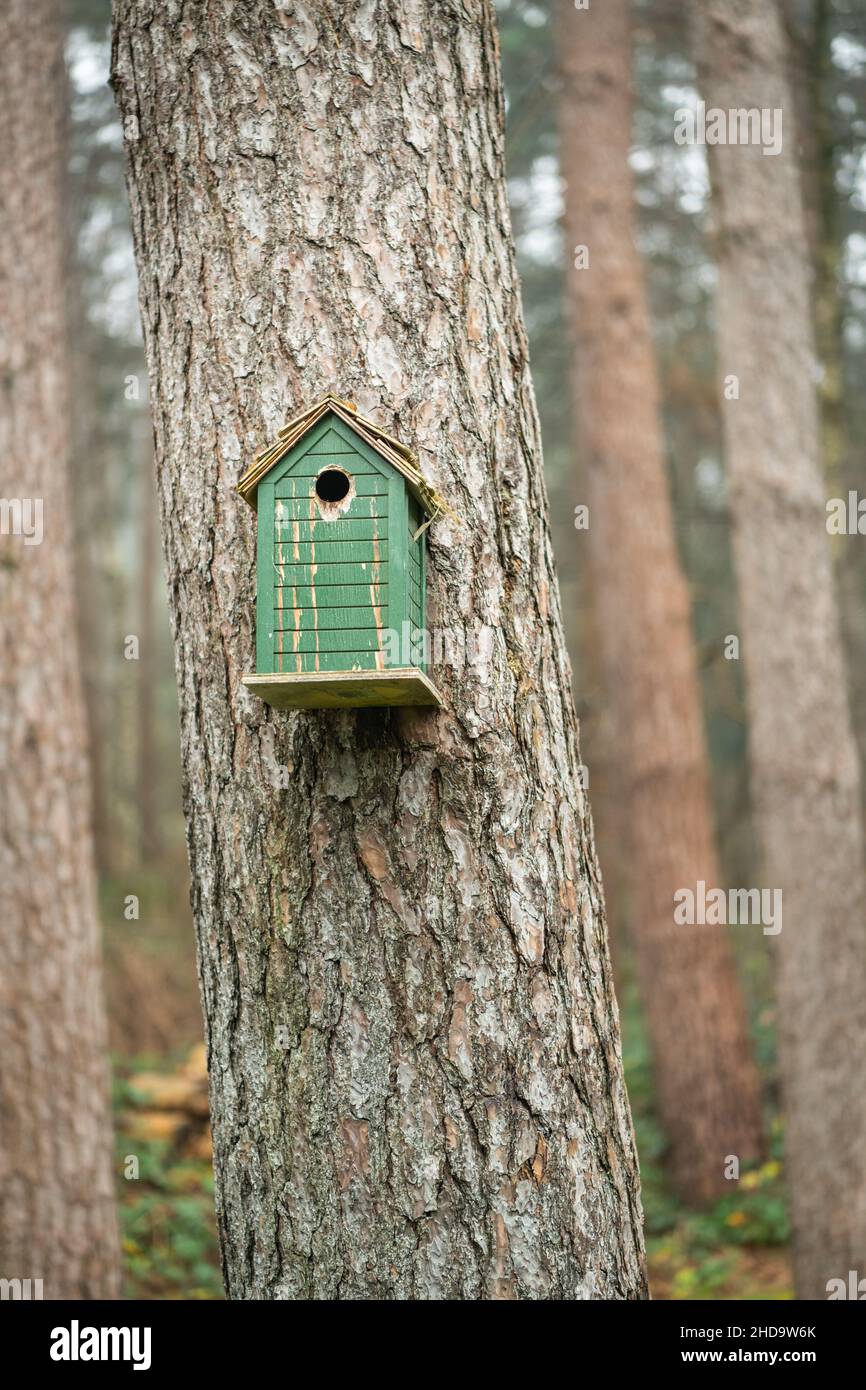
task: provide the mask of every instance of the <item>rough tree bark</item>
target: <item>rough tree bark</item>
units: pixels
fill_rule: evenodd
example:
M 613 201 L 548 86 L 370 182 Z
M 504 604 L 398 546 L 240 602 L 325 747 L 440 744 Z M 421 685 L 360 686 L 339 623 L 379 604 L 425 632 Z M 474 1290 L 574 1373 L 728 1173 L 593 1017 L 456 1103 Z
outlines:
M 640 1298 L 644 1292 L 637 1176 L 588 805 L 576 784 L 577 738 L 548 533 L 539 436 L 516 281 L 503 174 L 503 111 L 492 5 L 436 0 L 320 1 L 199 13 L 175 0 L 159 5 L 116 3 L 113 73 L 124 126 L 146 341 L 156 403 L 157 467 L 177 652 L 193 895 L 209 1053 L 220 1232 L 227 1289 L 233 1298 Z M 460 519 L 436 525 L 430 548 L 432 622 L 456 639 L 494 629 L 490 659 L 434 670 L 448 697 L 445 711 L 277 715 L 238 685 L 253 661 L 254 531 L 251 512 L 232 492 L 243 466 L 293 411 L 331 386 L 413 444 Z
M 720 373 L 739 376 L 740 399 L 722 404 L 744 647 L 753 797 L 769 884 L 783 890 L 783 930 L 776 939 L 781 1063 L 784 1091 L 797 1284 L 801 1298 L 826 1298 L 826 1282 L 862 1267 L 866 1238 L 866 1094 L 862 1083 L 866 958 L 863 948 L 864 864 L 858 762 L 851 726 L 822 486 L 806 240 L 797 166 L 793 106 L 787 86 L 784 44 L 776 6 L 762 0 L 701 0 L 695 34 L 701 91 L 709 106 L 730 109 L 754 107 L 783 110 L 783 150 L 767 157 L 757 145 L 721 145 L 710 150 L 718 234 L 718 326 Z
M 106 1298 L 117 1294 L 119 1261 L 113 1194 L 105 1027 L 91 835 L 85 725 L 76 629 L 67 451 L 69 400 L 64 312 L 64 74 L 60 26 L 52 0 L 9 0 L 0 16 L 0 198 L 3 232 L 0 242 L 0 300 L 4 307 L 0 360 L 0 494 L 4 501 L 42 499 L 44 540 L 30 545 L 10 531 L 6 507 L 0 546 L 0 610 L 3 614 L 0 731 L 4 780 L 0 823 L 0 1277 L 42 1279 L 44 1298 Z
M 626 809 L 631 891 L 630 923 L 652 1051 L 659 1110 L 671 1144 L 670 1166 L 675 1185 L 686 1199 L 699 1204 L 731 1188 L 725 1177 L 725 1156 L 755 1157 L 761 1144 L 760 1092 L 734 960 L 725 928 L 676 925 L 673 893 L 701 881 L 719 886 L 704 728 L 689 593 L 680 567 L 667 484 L 658 377 L 641 263 L 635 243 L 633 179 L 628 162 L 631 139 L 631 33 L 629 0 L 611 0 L 582 12 L 559 0 L 560 162 L 566 185 L 565 222 L 569 247 L 588 246 L 589 266 L 569 270 L 567 284 L 573 328 L 581 494 L 590 511 L 587 541 L 601 657 L 619 757 L 618 794 Z

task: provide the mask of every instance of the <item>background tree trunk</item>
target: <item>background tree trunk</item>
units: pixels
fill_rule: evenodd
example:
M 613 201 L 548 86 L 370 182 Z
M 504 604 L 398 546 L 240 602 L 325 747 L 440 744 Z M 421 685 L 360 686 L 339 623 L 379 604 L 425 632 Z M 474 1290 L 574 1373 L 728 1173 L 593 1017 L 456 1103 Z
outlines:
M 503 174 L 503 114 L 492 6 L 423 0 L 242 9 L 196 16 L 173 0 L 155 9 L 117 0 L 113 69 L 125 133 L 146 342 L 156 401 L 157 468 L 177 652 L 193 895 L 209 1053 L 219 1223 L 228 1294 L 263 1298 L 636 1298 L 644 1295 L 638 1184 L 588 805 L 576 784 L 576 729 L 548 536 L 539 438 L 513 259 Z M 410 442 L 461 518 L 434 527 L 430 562 L 432 620 L 456 639 L 494 629 L 491 659 L 434 672 L 448 696 L 443 713 L 383 711 L 278 715 L 243 691 L 238 676 L 253 665 L 254 516 L 232 491 L 244 465 L 294 410 L 332 386 Z
M 740 400 L 722 402 L 745 655 L 753 797 L 769 885 L 783 890 L 783 931 L 777 938 L 780 1058 L 786 1102 L 788 1167 L 794 1224 L 796 1277 L 800 1297 L 825 1298 L 827 1281 L 862 1267 L 866 1238 L 866 1095 L 862 1082 L 866 956 L 863 949 L 864 869 L 858 762 L 849 713 L 821 474 L 807 247 L 797 167 L 793 105 L 785 78 L 786 58 L 778 11 L 764 0 L 702 0 L 695 35 L 702 95 L 712 107 L 782 109 L 783 153 L 767 157 L 757 145 L 721 145 L 711 150 L 718 229 L 718 322 L 720 373 L 739 376 Z
M 140 650 L 137 720 L 137 773 L 136 780 L 138 811 L 139 851 L 143 864 L 154 864 L 160 854 L 161 839 L 157 802 L 159 769 L 156 730 L 156 714 L 158 658 L 155 604 L 158 551 L 158 517 L 153 475 L 153 455 L 152 432 L 148 417 L 143 415 L 136 454 L 139 462 L 141 491 L 139 544 L 140 548 L 138 593 Z
M 862 483 L 862 459 L 852 440 L 863 432 L 854 424 L 846 358 L 845 321 L 851 307 L 845 293 L 845 245 L 847 236 L 837 184 L 839 169 L 860 162 L 855 133 L 840 119 L 849 95 L 840 86 L 832 55 L 839 14 L 831 0 L 814 0 L 804 9 L 798 0 L 787 0 L 782 9 L 789 89 L 793 96 L 806 238 L 812 273 L 811 292 L 815 347 L 819 368 L 818 386 L 819 436 L 825 489 L 829 496 L 845 497 Z M 861 769 L 866 757 L 866 721 L 859 715 L 866 707 L 866 615 L 863 602 L 862 549 L 842 538 L 831 543 L 853 727 Z M 861 777 L 861 805 L 864 790 Z
M 91 836 L 85 725 L 77 642 L 67 452 L 69 401 L 64 304 L 63 115 L 66 86 L 56 8 L 49 0 L 9 0 L 0 16 L 0 201 L 4 214 L 0 244 L 0 299 L 4 306 L 4 336 L 0 345 L 0 497 L 43 499 L 44 542 L 27 546 L 22 535 L 0 536 L 0 609 L 3 613 L 0 736 L 6 784 L 0 806 L 0 1036 L 0 1277 L 44 1279 L 44 1298 L 107 1298 L 117 1293 L 119 1264 L 112 1181 L 105 1028 Z
M 68 339 L 76 344 L 76 352 L 69 354 L 68 369 L 69 385 L 75 407 L 70 424 L 69 450 L 74 466 L 75 486 L 71 493 L 74 566 L 79 651 L 86 726 L 94 852 L 98 876 L 110 873 L 113 866 L 112 844 L 116 827 L 111 814 L 108 747 L 112 728 L 111 707 L 105 680 L 106 653 L 105 648 L 106 615 L 100 562 L 104 563 L 104 538 L 100 533 L 107 525 L 104 458 L 99 453 L 99 402 L 93 378 L 91 337 L 88 326 L 80 262 L 69 252 L 66 262 Z M 74 242 L 75 233 L 69 229 L 70 221 L 76 230 L 83 213 L 67 183 L 66 206 L 68 243 Z
M 734 960 L 725 928 L 676 925 L 673 893 L 701 881 L 719 887 L 703 717 L 689 594 L 680 568 L 667 484 L 658 381 L 642 267 L 635 241 L 633 180 L 628 162 L 631 134 L 631 33 L 629 0 L 610 0 L 579 13 L 568 0 L 559 0 L 561 166 L 566 185 L 567 246 L 587 245 L 590 267 L 567 272 L 575 349 L 577 414 L 582 462 L 579 500 L 589 504 L 588 547 L 600 650 L 618 754 L 620 820 L 627 829 L 631 897 L 629 917 L 654 1063 L 655 1084 L 661 1118 L 670 1140 L 672 1181 L 686 1200 L 701 1203 L 731 1188 L 725 1177 L 725 1156 L 756 1157 L 761 1145 L 760 1091 Z

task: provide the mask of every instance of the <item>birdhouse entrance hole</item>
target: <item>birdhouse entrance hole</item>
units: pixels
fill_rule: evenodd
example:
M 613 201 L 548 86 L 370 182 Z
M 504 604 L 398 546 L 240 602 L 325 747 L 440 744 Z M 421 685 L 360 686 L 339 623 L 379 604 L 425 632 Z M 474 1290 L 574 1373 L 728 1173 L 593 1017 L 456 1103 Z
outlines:
M 350 479 L 346 473 L 340 469 L 334 468 L 329 468 L 320 473 L 316 480 L 315 490 L 318 497 L 324 503 L 338 503 L 348 496 L 350 488 Z

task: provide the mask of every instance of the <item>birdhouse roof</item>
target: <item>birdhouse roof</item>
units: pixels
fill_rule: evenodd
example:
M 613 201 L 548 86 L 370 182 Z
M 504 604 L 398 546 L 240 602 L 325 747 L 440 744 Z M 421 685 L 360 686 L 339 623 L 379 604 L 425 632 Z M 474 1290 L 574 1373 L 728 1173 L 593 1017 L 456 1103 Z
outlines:
M 291 419 L 279 433 L 274 441 L 258 454 L 254 462 L 243 474 L 237 486 L 239 494 L 254 507 L 257 487 L 266 474 L 304 437 L 313 426 L 329 412 L 341 419 L 365 442 L 377 452 L 405 478 L 411 490 L 426 511 L 431 520 L 447 509 L 445 503 L 421 475 L 414 452 L 372 421 L 358 413 L 353 403 L 344 400 L 329 392 L 318 401 Z

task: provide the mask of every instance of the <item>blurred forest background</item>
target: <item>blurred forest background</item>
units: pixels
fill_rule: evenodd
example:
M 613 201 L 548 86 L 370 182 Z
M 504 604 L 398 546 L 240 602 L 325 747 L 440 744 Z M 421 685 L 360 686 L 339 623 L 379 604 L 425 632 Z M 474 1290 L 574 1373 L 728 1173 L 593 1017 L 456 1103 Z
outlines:
M 75 372 L 73 469 L 82 651 L 91 739 L 94 801 L 121 1168 L 124 1154 L 141 1156 L 141 1179 L 121 1182 L 127 1294 L 154 1297 L 221 1297 L 210 1188 L 206 1090 L 181 800 L 175 685 L 153 482 L 147 379 L 141 343 L 119 124 L 108 85 L 110 0 L 73 0 L 70 10 L 70 296 Z M 593 646 L 584 536 L 574 525 L 574 508 L 586 500 L 575 460 L 575 412 L 566 289 L 574 252 L 565 240 L 557 126 L 559 56 L 551 7 L 540 0 L 498 0 L 505 79 L 510 190 L 535 385 L 542 423 L 551 514 L 581 732 L 599 841 L 623 1023 L 626 1068 L 640 1151 L 653 1296 L 659 1298 L 792 1297 L 772 978 L 766 939 L 759 931 L 730 932 L 757 1057 L 769 1136 L 764 1157 L 732 1189 L 697 1212 L 684 1206 L 669 1180 L 667 1134 L 658 1116 L 629 931 L 629 901 L 617 823 L 608 696 Z M 648 0 L 635 6 L 631 169 L 635 180 L 635 213 L 662 393 L 667 472 L 680 561 L 691 595 L 711 771 L 720 879 L 724 885 L 760 883 L 746 763 L 747 728 L 740 662 L 724 659 L 724 638 L 739 631 L 718 398 L 709 184 L 704 149 L 674 143 L 675 112 L 698 98 L 681 5 Z M 860 0 L 804 0 L 785 7 L 795 92 L 810 139 L 802 154 L 814 261 L 828 496 L 845 496 L 861 482 L 866 391 L 866 10 Z M 850 699 L 861 756 L 866 747 L 866 562 L 857 542 L 840 542 L 834 551 L 850 679 Z

